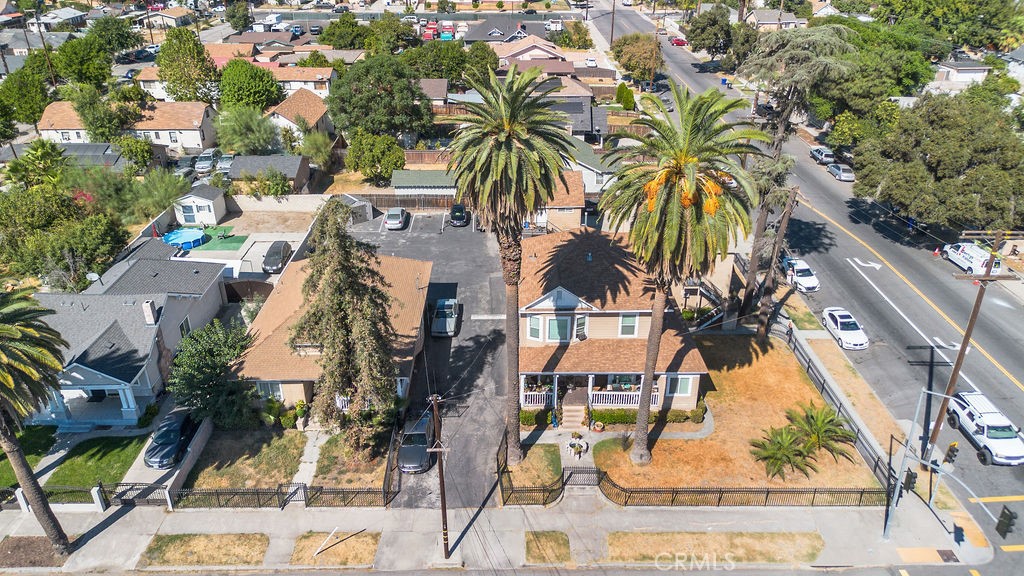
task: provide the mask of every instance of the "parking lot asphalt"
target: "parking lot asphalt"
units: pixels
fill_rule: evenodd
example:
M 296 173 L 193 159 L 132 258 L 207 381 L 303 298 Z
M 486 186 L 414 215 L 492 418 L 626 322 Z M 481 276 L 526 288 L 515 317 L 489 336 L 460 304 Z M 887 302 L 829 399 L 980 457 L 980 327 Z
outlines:
M 495 483 L 494 458 L 504 425 L 505 374 L 504 335 L 504 289 L 497 254 L 497 246 L 491 234 L 476 231 L 473 226 L 457 228 L 441 224 L 447 220 L 441 212 L 425 213 L 413 213 L 404 230 L 390 231 L 383 229 L 382 216 L 349 228 L 354 237 L 379 246 L 377 253 L 433 261 L 433 268 L 427 296 L 428 306 L 440 298 L 458 298 L 461 309 L 458 330 L 454 338 L 427 337 L 422 361 L 418 362 L 411 387 L 408 419 L 417 418 L 428 406 L 427 397 L 434 392 L 445 399 L 442 414 L 447 502 L 448 506 L 468 508 L 494 504 Z M 399 507 L 437 507 L 439 503 L 437 469 L 435 465 L 426 474 L 402 476 L 402 488 L 393 505 Z

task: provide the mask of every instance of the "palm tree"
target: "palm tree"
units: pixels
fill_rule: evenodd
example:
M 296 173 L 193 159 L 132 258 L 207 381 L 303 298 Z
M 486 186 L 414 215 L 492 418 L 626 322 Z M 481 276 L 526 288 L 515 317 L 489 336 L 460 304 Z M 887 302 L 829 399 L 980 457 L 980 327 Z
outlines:
M 836 461 L 840 456 L 852 461 L 852 455 L 842 445 L 852 445 L 856 440 L 856 435 L 846 427 L 847 423 L 846 419 L 838 416 L 834 409 L 828 406 L 818 407 L 812 403 L 808 405 L 801 405 L 800 410 L 794 409 L 788 410 L 786 414 L 793 428 L 803 440 L 808 453 L 814 453 L 821 450 L 828 452 Z
M 763 462 L 766 467 L 766 474 L 770 479 L 778 476 L 784 480 L 787 466 L 790 470 L 802 472 L 808 478 L 811 471 L 817 472 L 817 468 L 813 461 L 814 457 L 808 452 L 806 444 L 798 433 L 791 426 L 780 428 L 770 428 L 763 438 L 751 441 L 752 448 L 751 453 L 757 461 Z
M 68 346 L 58 332 L 50 328 L 41 318 L 55 312 L 38 305 L 31 294 L 31 290 L 23 288 L 8 292 L 0 290 L 0 390 L 0 445 L 9 460 L 19 484 L 33 512 L 58 554 L 65 555 L 69 549 L 68 539 L 53 512 L 18 442 L 15 431 L 24 417 L 40 408 L 59 388 L 56 375 L 63 367 L 63 355 L 60 348 Z
M 461 127 L 448 149 L 451 158 L 447 171 L 454 172 L 457 188 L 457 201 L 465 202 L 496 235 L 506 292 L 506 321 L 507 379 L 506 420 L 509 463 L 518 463 L 522 457 L 519 430 L 519 291 L 522 257 L 521 243 L 523 222 L 552 198 L 557 182 L 566 183 L 562 174 L 564 158 L 572 158 L 572 136 L 566 131 L 567 117 L 552 109 L 553 101 L 545 98 L 552 90 L 544 90 L 537 81 L 541 69 L 535 68 L 519 73 L 513 65 L 503 82 L 498 80 L 491 70 L 487 78 L 477 77 L 468 79 L 470 86 L 481 94 L 483 102 L 467 104 L 467 113 L 454 119 Z
M 70 159 L 64 155 L 64 151 L 56 143 L 43 139 L 38 139 L 30 143 L 19 158 L 8 163 L 7 174 L 11 179 L 20 183 L 26 188 L 41 184 L 47 184 L 56 185 L 60 183 Z
M 671 89 L 680 118 L 673 118 L 659 99 L 649 94 L 644 95 L 643 102 L 656 110 L 655 114 L 636 119 L 631 123 L 649 129 L 636 146 L 618 148 L 608 154 L 608 159 L 620 163 L 615 182 L 602 198 L 599 207 L 609 220 L 611 230 L 618 230 L 624 222 L 630 221 L 629 239 L 633 255 L 653 279 L 655 290 L 636 428 L 631 456 L 633 463 L 646 464 L 652 460 L 648 444 L 648 422 L 652 390 L 669 291 L 673 283 L 703 274 L 712 269 L 717 258 L 725 257 L 731 241 L 749 230 L 749 206 L 756 201 L 755 187 L 737 160 L 745 154 L 761 154 L 749 141 L 767 141 L 767 135 L 743 122 L 724 122 L 725 115 L 746 106 L 743 100 L 726 98 L 715 89 L 695 96 L 673 83 Z

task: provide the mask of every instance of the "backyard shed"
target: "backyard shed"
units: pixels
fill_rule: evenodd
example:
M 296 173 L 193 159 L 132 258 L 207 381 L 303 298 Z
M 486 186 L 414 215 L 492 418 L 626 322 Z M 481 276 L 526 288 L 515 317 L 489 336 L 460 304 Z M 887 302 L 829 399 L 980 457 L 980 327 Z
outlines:
M 216 226 L 226 213 L 226 209 L 223 189 L 203 184 L 192 188 L 189 193 L 178 199 L 174 205 L 176 220 L 181 226 L 195 226 L 199 225 Z

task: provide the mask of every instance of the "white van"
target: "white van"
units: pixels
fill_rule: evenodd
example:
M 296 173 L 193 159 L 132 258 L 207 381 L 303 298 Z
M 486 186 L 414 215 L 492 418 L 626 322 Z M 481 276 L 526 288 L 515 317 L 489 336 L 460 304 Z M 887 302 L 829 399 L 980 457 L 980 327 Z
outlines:
M 985 273 L 990 252 L 978 245 L 971 243 L 957 243 L 943 246 L 941 253 L 942 258 L 949 260 L 962 268 L 969 274 L 976 274 L 980 275 Z M 999 258 L 996 258 L 993 264 L 992 272 L 997 273 L 1001 268 L 1001 262 Z
M 563 30 L 563 21 L 559 19 L 550 19 L 545 24 L 545 30 L 558 32 Z

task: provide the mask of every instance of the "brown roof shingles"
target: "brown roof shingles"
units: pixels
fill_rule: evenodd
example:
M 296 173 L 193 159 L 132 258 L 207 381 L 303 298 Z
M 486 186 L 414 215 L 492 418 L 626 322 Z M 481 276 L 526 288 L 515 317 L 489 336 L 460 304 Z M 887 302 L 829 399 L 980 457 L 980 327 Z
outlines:
M 203 122 L 204 116 L 209 105 L 202 102 L 158 102 L 150 103 L 142 111 L 142 118 L 134 124 L 133 129 L 138 130 L 196 130 Z
M 71 102 L 63 101 L 57 101 L 50 104 L 46 107 L 40 119 L 38 125 L 41 130 L 81 130 L 85 129 L 84 125 L 75 111 Z
M 307 89 L 303 88 L 296 91 L 282 102 L 269 110 L 268 114 L 277 114 L 297 125 L 300 115 L 309 126 L 315 126 L 328 111 L 323 99 Z
M 231 58 L 236 56 L 247 57 L 252 57 L 255 53 L 255 44 L 251 43 L 212 43 L 203 45 L 211 58 Z
M 287 81 L 309 82 L 330 80 L 334 73 L 334 69 L 329 67 L 310 67 L 289 66 L 269 69 L 278 82 Z
M 304 355 L 296 353 L 288 345 L 291 329 L 304 312 L 302 285 L 308 274 L 304 261 L 296 261 L 286 269 L 249 330 L 256 338 L 249 351 L 234 367 L 235 374 L 252 380 L 269 381 L 313 381 L 320 377 L 319 355 Z M 396 336 L 394 347 L 394 358 L 400 375 L 407 375 L 411 368 L 422 321 L 427 289 L 432 268 L 432 262 L 389 256 L 379 256 L 381 273 L 388 284 L 392 302 L 389 312 Z
M 561 287 L 601 310 L 618 311 L 649 311 L 653 300 L 653 286 L 631 255 L 625 234 L 611 234 L 582 229 L 535 236 L 522 240 L 522 281 L 520 285 L 520 304 L 525 307 L 556 288 Z
M 557 184 L 557 188 L 551 200 L 547 202 L 546 206 L 557 208 L 581 208 L 585 207 L 585 193 L 582 172 L 565 170 L 562 175 L 565 179 L 565 184 L 560 181 Z

